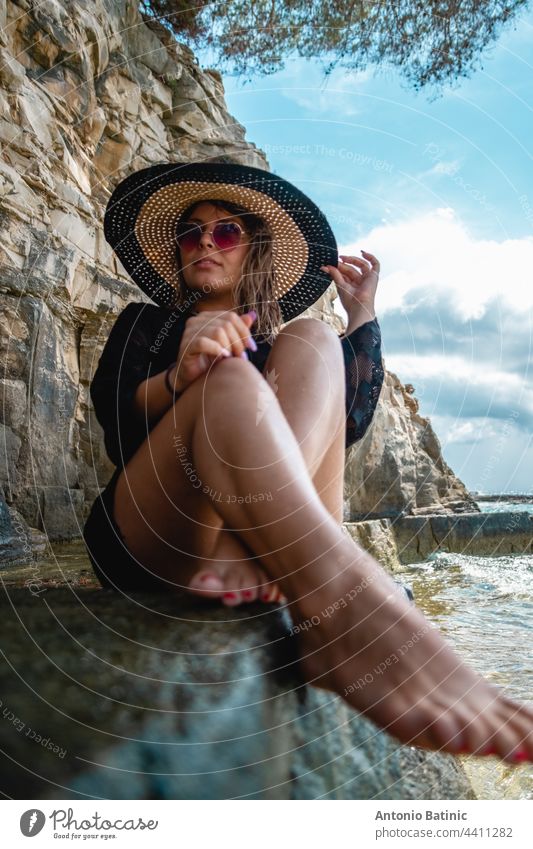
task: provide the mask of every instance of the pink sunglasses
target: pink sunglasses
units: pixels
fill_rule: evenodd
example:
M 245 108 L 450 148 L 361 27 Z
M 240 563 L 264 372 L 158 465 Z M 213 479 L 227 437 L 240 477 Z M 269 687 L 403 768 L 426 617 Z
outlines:
M 210 233 L 217 248 L 221 250 L 227 250 L 236 247 L 241 243 L 243 235 L 246 233 L 236 222 L 220 222 L 215 225 Z M 199 245 L 202 236 L 203 230 L 199 224 L 192 222 L 184 222 L 176 228 L 176 241 L 180 248 L 188 252 L 196 249 Z

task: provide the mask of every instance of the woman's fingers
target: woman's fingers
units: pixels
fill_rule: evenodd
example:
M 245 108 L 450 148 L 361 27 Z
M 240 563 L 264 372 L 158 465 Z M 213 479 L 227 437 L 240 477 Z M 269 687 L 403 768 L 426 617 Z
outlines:
M 362 250 L 361 252 L 365 257 L 362 259 L 356 256 L 340 255 L 340 259 L 345 260 L 353 264 L 362 265 L 368 271 L 368 264 L 372 270 L 379 272 L 380 264 L 378 259 L 371 253 Z
M 202 315 L 200 326 L 200 330 L 196 330 L 196 334 L 200 332 L 216 340 L 224 347 L 228 348 L 234 356 L 240 356 L 247 347 L 255 350 L 255 344 L 251 338 L 250 327 L 256 316 L 239 316 L 235 311 L 227 311 L 223 314 L 218 313 L 212 318 L 206 320 Z
M 345 262 L 339 262 L 339 267 L 343 274 L 345 274 L 352 282 L 357 281 L 357 282 L 361 281 L 366 273 L 371 270 L 367 264 L 364 265 L 361 270 L 352 266 L 354 265 L 349 265 Z
M 357 282 L 361 279 L 361 275 L 353 269 L 348 266 L 346 266 L 342 263 L 338 264 L 344 266 L 341 274 L 341 270 L 335 266 L 330 265 L 326 266 L 321 266 L 321 268 L 329 273 L 332 277 L 337 287 L 344 288 L 349 283 Z M 349 269 L 350 273 L 349 275 L 344 269 L 344 268 Z M 353 276 L 357 274 L 357 277 Z
M 231 352 L 235 356 L 239 356 L 244 348 L 242 341 L 239 338 L 237 331 L 231 322 L 225 319 L 221 319 L 215 325 L 206 327 L 203 332 L 217 341 Z
M 365 255 L 364 256 L 368 258 L 371 264 L 373 270 L 379 273 L 380 269 L 380 263 L 378 259 L 372 254 L 368 252 L 364 251 L 361 252 Z
M 351 258 L 345 257 L 347 258 L 341 258 L 342 261 L 339 262 L 339 266 L 343 266 L 342 267 L 353 272 L 355 271 L 359 273 L 366 273 L 371 270 L 371 266 L 367 260 L 362 260 L 356 257 Z
M 216 342 L 223 348 L 227 349 L 234 356 L 239 356 L 244 349 L 243 341 L 239 337 L 238 331 L 232 322 L 227 318 L 219 316 L 213 320 L 203 324 L 197 332 L 197 338 L 210 338 Z
M 243 346 L 239 354 L 247 347 L 256 350 L 256 347 L 251 335 L 251 325 L 255 322 L 256 316 L 255 312 L 252 311 L 241 316 L 234 312 L 229 313 L 228 319 L 235 331 Z
M 185 358 L 190 357 L 197 357 L 203 353 L 215 358 L 220 356 L 227 357 L 232 356 L 231 351 L 217 340 L 206 335 L 202 335 L 195 338 L 188 347 L 185 353 Z

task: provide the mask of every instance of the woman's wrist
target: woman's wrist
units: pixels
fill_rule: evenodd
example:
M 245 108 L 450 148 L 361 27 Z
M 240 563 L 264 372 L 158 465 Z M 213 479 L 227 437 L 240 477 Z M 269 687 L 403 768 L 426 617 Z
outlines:
M 165 374 L 164 381 L 167 391 L 173 400 L 176 400 L 183 390 L 176 384 L 177 374 L 177 363 L 173 361 L 167 368 Z
M 373 305 L 360 305 L 349 312 L 347 326 L 341 338 L 348 336 L 364 324 L 376 318 L 376 313 Z

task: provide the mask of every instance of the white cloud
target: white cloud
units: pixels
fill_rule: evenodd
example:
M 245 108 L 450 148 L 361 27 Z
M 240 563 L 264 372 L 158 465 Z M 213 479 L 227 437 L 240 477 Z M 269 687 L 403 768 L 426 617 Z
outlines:
M 392 354 L 387 356 L 387 367 L 393 371 L 397 369 L 405 370 L 415 378 L 430 379 L 445 375 L 447 382 L 457 382 L 461 384 L 472 383 L 488 387 L 505 383 L 511 393 L 515 394 L 521 390 L 533 392 L 520 376 L 506 371 L 499 372 L 492 367 L 490 371 L 480 372 L 478 362 L 468 361 L 461 357 L 446 355 L 433 354 L 429 356 Z
M 377 307 L 380 313 L 403 307 L 409 310 L 408 294 L 415 289 L 429 301 L 445 294 L 461 320 L 476 319 L 484 315 L 489 302 L 499 299 L 510 308 L 522 314 L 533 306 L 533 237 L 500 241 L 490 240 L 474 240 L 451 207 L 447 207 L 403 221 L 375 227 L 357 244 L 341 245 L 340 253 L 360 255 L 360 247 L 374 253 L 381 262 L 381 278 L 378 290 Z
M 467 421 L 460 419 L 455 419 L 451 416 L 433 415 L 431 419 L 434 427 L 441 435 L 441 443 L 443 448 L 448 445 L 460 443 L 470 444 L 498 437 L 504 432 L 508 432 L 513 425 L 501 420 L 495 420 L 484 417 L 473 417 Z
M 467 360 L 459 356 L 434 354 L 424 356 L 416 355 L 392 354 L 385 357 L 386 368 L 396 374 L 404 382 L 409 382 L 415 384 L 415 395 L 423 401 L 427 397 L 433 397 L 437 410 L 452 398 L 458 417 L 468 416 L 468 421 L 472 420 L 471 408 L 473 404 L 477 407 L 478 414 L 501 418 L 502 410 L 506 410 L 513 421 L 517 420 L 530 422 L 533 415 L 533 387 L 530 380 L 512 372 L 483 367 L 479 362 Z M 435 410 L 431 410 L 431 417 L 435 415 Z

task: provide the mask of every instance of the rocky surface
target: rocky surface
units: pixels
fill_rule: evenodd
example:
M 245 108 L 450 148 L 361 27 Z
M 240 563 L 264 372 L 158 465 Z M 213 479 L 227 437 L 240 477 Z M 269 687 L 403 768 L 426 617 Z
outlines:
M 268 167 L 264 155 L 244 139 L 245 130 L 226 110 L 220 76 L 214 71 L 201 71 L 192 53 L 158 24 L 146 25 L 133 0 L 98 0 L 94 3 L 48 0 L 38 3 L 0 1 L 0 142 L 3 148 L 0 163 L 1 214 L 0 219 L 0 352 L 4 368 L 0 378 L 1 437 L 0 482 L 6 503 L 16 508 L 30 526 L 46 530 L 51 538 L 75 536 L 99 488 L 113 471 L 102 448 L 101 434 L 89 402 L 88 389 L 103 343 L 118 312 L 132 299 L 143 300 L 112 255 L 102 233 L 103 210 L 115 184 L 132 170 L 165 160 L 185 161 L 222 154 L 258 167 Z
M 471 513 L 435 514 L 412 516 L 400 516 L 393 519 L 370 520 L 344 523 L 343 528 L 355 541 L 368 551 L 390 572 L 399 572 L 405 564 L 421 562 L 439 552 L 451 552 L 468 555 L 496 557 L 512 554 L 520 555 L 533 553 L 533 516 L 526 513 L 509 511 L 498 513 Z
M 464 486 L 443 459 L 440 444 L 428 418 L 422 417 L 411 385 L 403 386 L 395 374 L 386 371 L 386 377 L 372 424 L 362 440 L 350 448 L 347 460 L 345 480 L 345 518 L 354 520 L 368 518 L 393 518 L 401 515 L 442 514 L 478 511 L 478 507 Z
M 55 539 L 77 536 L 94 496 L 112 473 L 87 391 L 102 347 L 114 319 L 129 300 L 144 298 L 125 274 L 102 235 L 103 212 L 113 187 L 131 171 L 161 161 L 187 161 L 221 155 L 258 167 L 269 167 L 264 154 L 245 139 L 245 130 L 227 110 L 221 78 L 215 70 L 202 70 L 190 50 L 176 42 L 165 28 L 140 16 L 135 0 L 97 0 L 93 3 L 49 0 L 0 0 L 0 195 L 0 354 L 4 368 L 0 377 L 0 487 L 14 524 L 21 520 Z M 348 462 L 347 511 L 352 514 L 422 508 L 465 501 L 464 489 L 439 459 L 434 435 L 428 422 L 423 425 L 408 409 L 414 402 L 390 375 L 375 427 Z M 322 316 L 339 330 L 339 320 L 330 308 L 335 286 L 307 314 Z M 21 536 L 16 534 L 3 553 L 17 555 Z
M 344 522 L 343 527 L 344 531 L 348 533 L 354 541 L 376 558 L 383 568 L 392 573 L 401 569 L 402 561 L 394 532 L 393 523 L 388 519 L 380 519 L 355 522 Z
M 480 555 L 495 557 L 511 554 L 533 554 L 533 516 L 525 512 L 509 512 L 496 513 L 477 513 L 454 515 L 407 516 L 398 518 L 391 522 L 391 529 L 396 543 L 399 559 L 402 564 L 421 562 L 437 552 L 451 552 L 468 555 Z
M 298 666 L 297 639 L 286 614 L 277 605 L 253 605 L 230 611 L 185 597 L 135 593 L 129 598 L 98 588 L 81 545 L 56 547 L 53 558 L 1 573 L 5 588 L 0 601 L 4 645 L 10 648 L 0 657 L 0 736 L 2 791 L 11 798 L 88 799 L 231 799 L 469 799 L 473 795 L 459 759 L 401 746 L 331 693 L 303 685 Z

